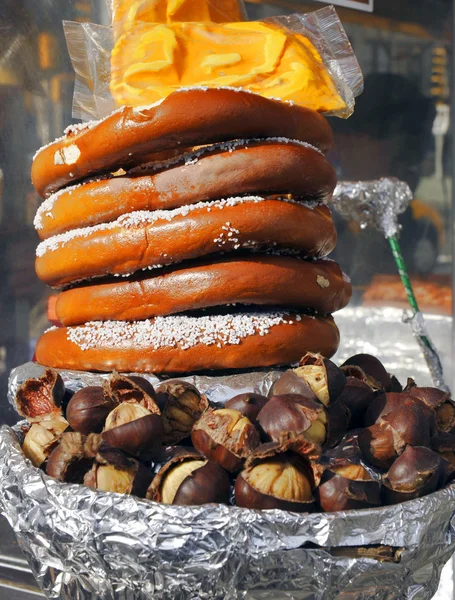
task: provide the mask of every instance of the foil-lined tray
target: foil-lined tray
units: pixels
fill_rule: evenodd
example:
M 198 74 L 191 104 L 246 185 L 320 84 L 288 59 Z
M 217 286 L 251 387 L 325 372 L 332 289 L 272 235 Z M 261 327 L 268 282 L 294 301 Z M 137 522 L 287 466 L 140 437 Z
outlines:
M 13 430 L 4 426 L 0 432 L 0 508 L 13 528 L 40 586 L 49 598 L 92 600 L 204 600 L 269 600 L 283 599 L 308 600 L 429 600 L 436 592 L 442 567 L 455 550 L 455 485 L 418 500 L 391 507 L 348 512 L 299 515 L 282 511 L 256 511 L 225 506 L 180 507 L 162 505 L 133 497 L 95 491 L 83 486 L 59 483 L 32 466 L 24 457 L 20 448 L 21 429 L 19 424 Z M 280 371 L 237 374 L 223 377 L 196 376 L 189 379 L 216 402 L 246 390 L 267 391 Z M 42 367 L 29 363 L 13 371 L 9 389 L 10 396 L 22 380 L 42 374 Z M 62 372 L 67 386 L 73 390 L 89 384 L 96 384 L 103 375 Z M 357 547 L 364 547 L 359 559 Z

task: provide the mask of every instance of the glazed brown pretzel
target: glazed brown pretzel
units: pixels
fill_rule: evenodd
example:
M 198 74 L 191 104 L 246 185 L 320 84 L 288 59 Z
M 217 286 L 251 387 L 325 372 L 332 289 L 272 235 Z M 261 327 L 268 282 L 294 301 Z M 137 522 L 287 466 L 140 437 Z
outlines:
M 149 223 L 145 220 L 155 213 L 132 213 L 125 216 L 131 222 L 126 224 L 123 220 L 83 230 L 77 230 L 45 240 L 38 248 L 35 266 L 38 277 L 47 284 L 58 287 L 74 282 L 110 274 L 130 274 L 148 267 L 159 266 L 244 247 L 282 247 L 297 250 L 308 256 L 324 257 L 333 250 L 336 242 L 336 232 L 327 206 L 320 205 L 312 209 L 301 204 L 270 199 L 257 201 L 241 198 L 238 204 L 230 205 L 229 201 L 199 204 L 175 210 L 185 211 L 170 218 L 170 213 L 164 210 L 159 220 Z
M 253 193 L 268 194 L 292 194 L 297 197 L 325 202 L 330 199 L 336 184 L 336 176 L 333 168 L 323 155 L 310 147 L 299 144 L 265 140 L 261 142 L 250 141 L 224 149 L 227 144 L 210 146 L 192 155 L 186 155 L 183 159 L 170 161 L 166 168 L 153 165 L 139 169 L 124 176 L 105 179 L 62 190 L 43 203 L 39 209 L 35 224 L 42 239 L 79 227 L 84 227 L 114 220 L 124 213 L 140 210 L 170 209 L 197 202 Z
M 106 282 L 79 287 L 60 293 L 56 305 L 57 318 L 65 326 L 82 324 L 89 321 L 124 320 L 140 320 L 160 315 L 167 315 L 192 310 L 237 303 L 314 309 L 323 314 L 331 313 L 346 306 L 351 296 L 351 286 L 345 279 L 340 268 L 335 262 L 326 260 L 306 261 L 284 256 L 259 255 L 224 256 L 217 259 L 181 265 L 168 269 L 153 276 L 145 275 L 122 281 Z
M 39 339 L 36 349 L 37 361 L 41 364 L 55 368 L 73 369 L 88 371 L 122 371 L 162 373 L 189 373 L 208 370 L 222 370 L 290 364 L 297 362 L 307 351 L 320 353 L 328 357 L 332 356 L 337 350 L 339 342 L 339 331 L 331 317 L 319 318 L 299 316 L 294 315 L 287 320 L 292 320 L 292 324 L 284 323 L 273 326 L 266 335 L 254 334 L 243 338 L 239 344 L 225 345 L 199 343 L 185 349 L 175 346 L 166 346 L 156 347 L 138 343 L 137 338 L 133 337 L 129 343 L 120 345 L 106 336 L 103 342 L 85 349 L 69 339 L 69 334 L 74 335 L 74 330 L 84 328 L 61 328 L 48 331 Z M 129 323 L 123 323 L 124 328 L 128 327 Z
M 38 152 L 32 164 L 32 181 L 38 193 L 45 197 L 66 185 L 77 182 L 91 176 L 115 171 L 143 163 L 146 154 L 241 138 L 285 137 L 306 142 L 327 152 L 332 142 L 331 129 L 324 117 L 314 111 L 302 107 L 264 98 L 258 95 L 227 89 L 190 89 L 171 94 L 160 104 L 140 109 L 122 108 L 93 126 L 69 133 L 64 137 Z

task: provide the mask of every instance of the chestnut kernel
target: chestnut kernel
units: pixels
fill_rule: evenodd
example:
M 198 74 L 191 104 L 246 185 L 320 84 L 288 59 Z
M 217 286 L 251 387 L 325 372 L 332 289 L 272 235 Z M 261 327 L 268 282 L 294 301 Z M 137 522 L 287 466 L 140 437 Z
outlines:
M 110 451 L 106 450 L 102 455 L 97 455 L 95 464 L 92 467 L 84 476 L 84 484 L 91 488 L 106 492 L 112 492 L 126 494 L 131 494 L 140 497 L 144 497 L 153 477 L 152 473 L 136 460 L 128 458 L 115 448 Z
M 361 464 L 354 464 L 346 463 L 343 465 L 332 467 L 324 473 L 319 487 L 317 491 L 319 503 L 322 509 L 326 512 L 333 512 L 337 511 L 376 507 L 380 505 L 380 482 L 374 481 L 366 469 Z
M 41 467 L 48 457 L 57 443 L 62 434 L 68 427 L 68 422 L 62 417 L 53 419 L 43 420 L 38 423 L 33 423 L 26 435 L 22 447 L 24 454 L 32 463 L 36 467 Z
M 146 408 L 140 404 L 129 402 L 124 402 L 108 414 L 102 436 L 103 440 L 112 447 L 118 448 L 132 455 L 145 455 L 151 457 L 158 452 L 161 445 L 164 434 L 164 429 L 161 416 L 157 414 L 153 414 Z
M 164 436 L 164 443 L 168 445 L 173 445 L 178 443 L 188 437 L 191 433 L 193 426 L 196 422 L 209 407 L 208 399 L 205 396 L 200 394 L 196 387 L 186 382 L 176 380 L 163 383 L 156 389 L 161 400 L 165 396 L 164 408 L 162 410 L 163 424 L 165 433 Z
M 307 353 L 301 360 L 298 368 L 293 370 L 297 375 L 306 381 L 320 402 L 327 407 L 330 403 L 337 399 L 343 390 L 346 382 L 346 375 L 331 361 L 318 354 Z
M 231 409 L 207 410 L 194 426 L 191 436 L 194 447 L 205 456 L 223 467 L 230 472 L 238 471 L 242 466 L 244 460 L 259 444 L 259 433 L 251 422 L 238 411 Z
M 80 390 L 73 395 L 67 406 L 66 417 L 72 429 L 77 432 L 87 435 L 91 433 L 99 433 L 103 430 L 104 423 L 108 415 L 114 408 L 115 404 L 105 393 L 101 386 L 89 386 Z
M 49 418 L 57 417 L 62 415 L 61 405 L 65 394 L 65 389 L 63 381 L 60 375 L 54 370 L 48 368 L 41 377 L 29 379 L 19 386 L 15 398 L 15 405 L 19 414 L 30 422 L 37 420 L 42 420 L 46 415 Z
M 408 446 L 398 459 L 393 464 L 384 479 L 383 497 L 386 504 L 393 504 L 402 502 L 424 496 L 437 490 L 440 485 L 443 474 L 442 463 L 441 459 L 436 453 L 429 449 L 424 447 L 416 447 Z
M 86 445 L 87 438 L 81 434 L 76 432 L 69 432 L 63 434 L 58 444 L 50 454 L 46 467 L 46 473 L 50 476 L 62 482 L 82 483 L 85 475 L 90 469 L 94 462 L 94 456 L 90 456 L 90 452 L 87 452 Z
M 200 505 L 210 503 L 217 503 L 228 504 L 231 484 L 227 472 L 218 465 L 194 453 L 189 453 L 172 460 L 163 467 L 154 479 L 146 497 L 166 504 L 189 505 Z
M 392 379 L 381 362 L 375 357 L 369 354 L 358 354 L 351 357 L 341 366 L 344 367 L 355 366 L 360 368 L 364 373 L 375 381 L 379 383 L 381 388 L 387 392 L 390 392 L 392 387 Z
M 268 397 L 254 393 L 245 393 L 237 395 L 225 403 L 225 408 L 236 410 L 240 412 L 254 424 L 256 424 L 258 414 L 268 401 Z
M 279 442 L 283 433 L 291 432 L 297 434 L 303 434 L 310 440 L 319 444 L 324 444 L 327 438 L 327 414 L 325 409 L 319 402 L 311 400 L 296 394 L 289 394 L 280 396 L 272 396 L 260 412 L 257 419 L 259 425 L 269 439 Z
M 313 509 L 314 503 L 311 480 L 305 467 L 301 465 L 299 459 L 290 453 L 286 453 L 278 456 L 264 459 L 241 472 L 236 481 L 235 488 L 236 504 L 241 507 L 255 509 L 279 509 L 297 512 L 309 512 Z

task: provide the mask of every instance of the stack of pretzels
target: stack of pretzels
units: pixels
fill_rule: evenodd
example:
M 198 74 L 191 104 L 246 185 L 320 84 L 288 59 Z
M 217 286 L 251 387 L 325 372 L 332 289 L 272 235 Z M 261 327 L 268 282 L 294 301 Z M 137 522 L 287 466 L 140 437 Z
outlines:
M 60 290 L 56 305 L 57 316 L 63 327 L 51 329 L 40 338 L 36 351 L 37 361 L 46 366 L 81 370 L 180 373 L 260 367 L 293 363 L 309 350 L 330 357 L 337 349 L 340 335 L 330 314 L 348 304 L 352 288 L 337 263 L 325 258 L 335 247 L 336 233 L 327 204 L 336 186 L 336 173 L 325 157 L 333 138 L 326 118 L 311 110 L 237 90 L 193 88 L 172 93 L 164 101 L 148 107 L 121 109 L 101 121 L 69 127 L 64 137 L 37 152 L 31 175 L 36 189 L 44 199 L 34 222 L 41 240 L 37 250 L 36 271 L 40 280 Z

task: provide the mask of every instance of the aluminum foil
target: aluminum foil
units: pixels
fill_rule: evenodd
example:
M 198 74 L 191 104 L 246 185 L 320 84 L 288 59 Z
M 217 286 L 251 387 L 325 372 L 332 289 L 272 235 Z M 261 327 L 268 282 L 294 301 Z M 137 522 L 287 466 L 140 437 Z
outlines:
M 179 507 L 162 505 L 128 496 L 98 492 L 82 486 L 59 483 L 32 466 L 23 456 L 18 441 L 21 437 L 19 424 L 14 430 L 4 426 L 0 432 L 0 509 L 11 525 L 41 587 L 49 598 L 104 600 L 202 600 L 267 599 L 324 600 L 365 600 L 429 600 L 436 591 L 441 570 L 455 549 L 455 485 L 427 497 L 397 506 L 343 513 L 299 515 L 282 511 L 254 511 L 227 506 Z M 217 378 L 199 377 L 189 378 L 213 399 L 222 400 L 246 389 L 267 390 L 280 371 L 248 373 Z M 388 546 L 399 552 L 399 562 L 383 562 L 369 558 L 356 558 L 334 555 L 339 548 Z M 72 389 L 99 382 L 103 375 L 74 373 L 62 372 L 68 386 Z M 22 379 L 41 374 L 41 367 L 30 363 L 15 370 L 11 379 L 10 394 Z
M 388 238 L 395 235 L 399 232 L 398 215 L 404 212 L 413 197 L 412 192 L 407 184 L 395 178 L 383 178 L 378 180 L 366 181 L 342 181 L 338 183 L 331 202 L 336 211 L 346 219 L 359 222 L 362 228 L 373 227 L 381 232 Z

